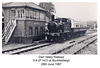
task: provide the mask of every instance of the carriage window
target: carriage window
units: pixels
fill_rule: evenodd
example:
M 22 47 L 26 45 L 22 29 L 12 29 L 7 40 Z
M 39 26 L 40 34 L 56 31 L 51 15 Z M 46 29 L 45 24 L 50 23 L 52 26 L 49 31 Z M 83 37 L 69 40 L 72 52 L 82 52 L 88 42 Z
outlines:
M 33 33 L 33 29 L 30 25 L 29 27 L 29 35 L 32 35 Z
M 35 35 L 38 35 L 38 27 L 35 27 Z
M 79 25 L 76 25 L 76 27 L 79 27 Z
M 43 34 L 43 27 L 40 27 L 40 34 Z

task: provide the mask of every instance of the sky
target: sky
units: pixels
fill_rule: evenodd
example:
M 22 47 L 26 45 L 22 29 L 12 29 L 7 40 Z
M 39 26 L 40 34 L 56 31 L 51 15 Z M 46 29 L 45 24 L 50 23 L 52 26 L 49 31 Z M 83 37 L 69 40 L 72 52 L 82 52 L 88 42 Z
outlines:
M 55 12 L 56 17 L 60 17 L 71 18 L 77 21 L 97 21 L 97 3 L 95 2 L 52 2 L 55 6 L 56 12 L 56 14 Z M 37 4 L 39 4 L 38 2 Z
M 95 2 L 54 2 L 53 4 L 55 5 L 56 13 L 57 17 L 64 17 L 71 18 L 75 20 L 84 21 L 97 21 L 97 3 Z

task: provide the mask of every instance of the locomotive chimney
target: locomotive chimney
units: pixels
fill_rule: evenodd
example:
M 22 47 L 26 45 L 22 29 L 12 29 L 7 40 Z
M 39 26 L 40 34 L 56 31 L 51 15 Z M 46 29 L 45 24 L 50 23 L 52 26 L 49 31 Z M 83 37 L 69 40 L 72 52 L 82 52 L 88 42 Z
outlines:
M 51 15 L 51 21 L 55 21 L 54 20 L 55 15 Z

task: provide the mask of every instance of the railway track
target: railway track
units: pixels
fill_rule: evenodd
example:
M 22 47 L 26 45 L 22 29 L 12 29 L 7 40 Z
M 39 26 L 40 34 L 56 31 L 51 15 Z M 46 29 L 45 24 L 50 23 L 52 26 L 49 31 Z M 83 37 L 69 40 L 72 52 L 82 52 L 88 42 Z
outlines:
M 7 54 L 12 54 L 10 55 L 16 54 L 20 54 L 24 53 L 35 50 L 42 48 L 49 47 L 50 45 L 54 46 L 51 44 L 54 44 L 58 42 L 46 43 L 42 43 L 44 42 L 32 45 L 25 46 L 21 47 L 8 50 L 2 51 L 2 53 Z M 58 50 L 55 52 L 49 53 L 52 54 L 58 54 L 65 50 L 66 49 L 68 49 L 77 44 L 79 44 L 85 41 L 85 40 L 89 40 L 88 39 L 93 37 L 97 35 L 95 35 L 93 36 L 83 40 L 76 43 L 76 41 L 72 41 L 69 43 L 73 45 L 71 45 L 66 48 L 64 48 L 60 50 Z
M 12 54 L 18 54 L 30 51 L 36 49 L 40 48 L 51 45 L 53 43 L 41 43 L 43 44 L 32 45 L 21 47 L 17 48 L 4 51 L 2 51 L 2 53 L 14 55 Z
M 44 43 L 45 41 L 43 40 L 41 41 L 40 41 L 33 43 L 34 44 L 24 46 L 11 49 L 2 51 L 3 54 L 15 54 L 13 53 L 18 54 L 20 54 L 22 50 L 24 53 L 24 50 L 27 51 L 26 49 L 31 49 L 32 48 L 36 49 L 40 47 L 38 46 L 42 47 L 42 45 L 44 44 L 44 46 L 46 46 L 46 44 L 45 44 Z M 48 42 L 47 45 L 51 45 L 49 43 Z M 37 45 L 37 46 L 36 47 L 36 45 Z
M 26 53 L 23 54 L 62 54 L 60 53 L 64 51 L 64 50 L 72 48 L 72 47 L 76 46 L 75 48 L 76 48 L 76 52 L 77 50 L 77 49 L 76 47 L 78 47 L 76 45 L 80 44 L 84 42 L 87 43 L 84 41 L 90 40 L 88 39 L 96 38 L 96 35 L 89 35 L 91 36 L 86 36 L 78 38 L 73 39 L 68 41 L 68 39 L 66 43 L 66 41 L 62 43 L 57 43 L 50 45 L 52 46 L 47 46 L 42 48 L 30 51 Z M 79 49 L 81 48 L 77 48 Z M 84 45 L 83 44 L 83 46 L 84 46 Z M 64 52 L 64 54 L 65 54 L 65 53 Z
M 92 44 L 85 47 L 81 50 L 78 52 L 76 53 L 79 54 L 97 54 L 97 40 L 92 43 Z
M 68 46 L 69 47 L 64 48 L 61 50 L 57 51 L 51 54 L 78 54 L 81 50 L 85 48 L 96 41 L 97 40 L 96 36 L 98 35 L 94 35 L 94 36 L 88 38 L 80 41 Z

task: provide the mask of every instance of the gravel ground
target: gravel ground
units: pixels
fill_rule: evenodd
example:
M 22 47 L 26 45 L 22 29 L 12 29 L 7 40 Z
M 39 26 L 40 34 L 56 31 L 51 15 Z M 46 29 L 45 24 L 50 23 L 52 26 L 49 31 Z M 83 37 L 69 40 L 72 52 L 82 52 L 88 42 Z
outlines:
M 72 47 L 68 49 L 66 49 L 60 53 L 58 54 L 72 54 L 77 53 L 78 49 L 79 50 L 88 44 L 95 39 L 97 38 L 95 37 L 91 39 L 90 39 L 79 44 L 77 44 Z M 81 53 L 82 52 L 78 53 L 81 54 Z M 88 52 L 85 53 L 88 54 Z
M 97 41 L 95 42 L 84 49 L 79 52 L 78 54 L 97 54 Z

